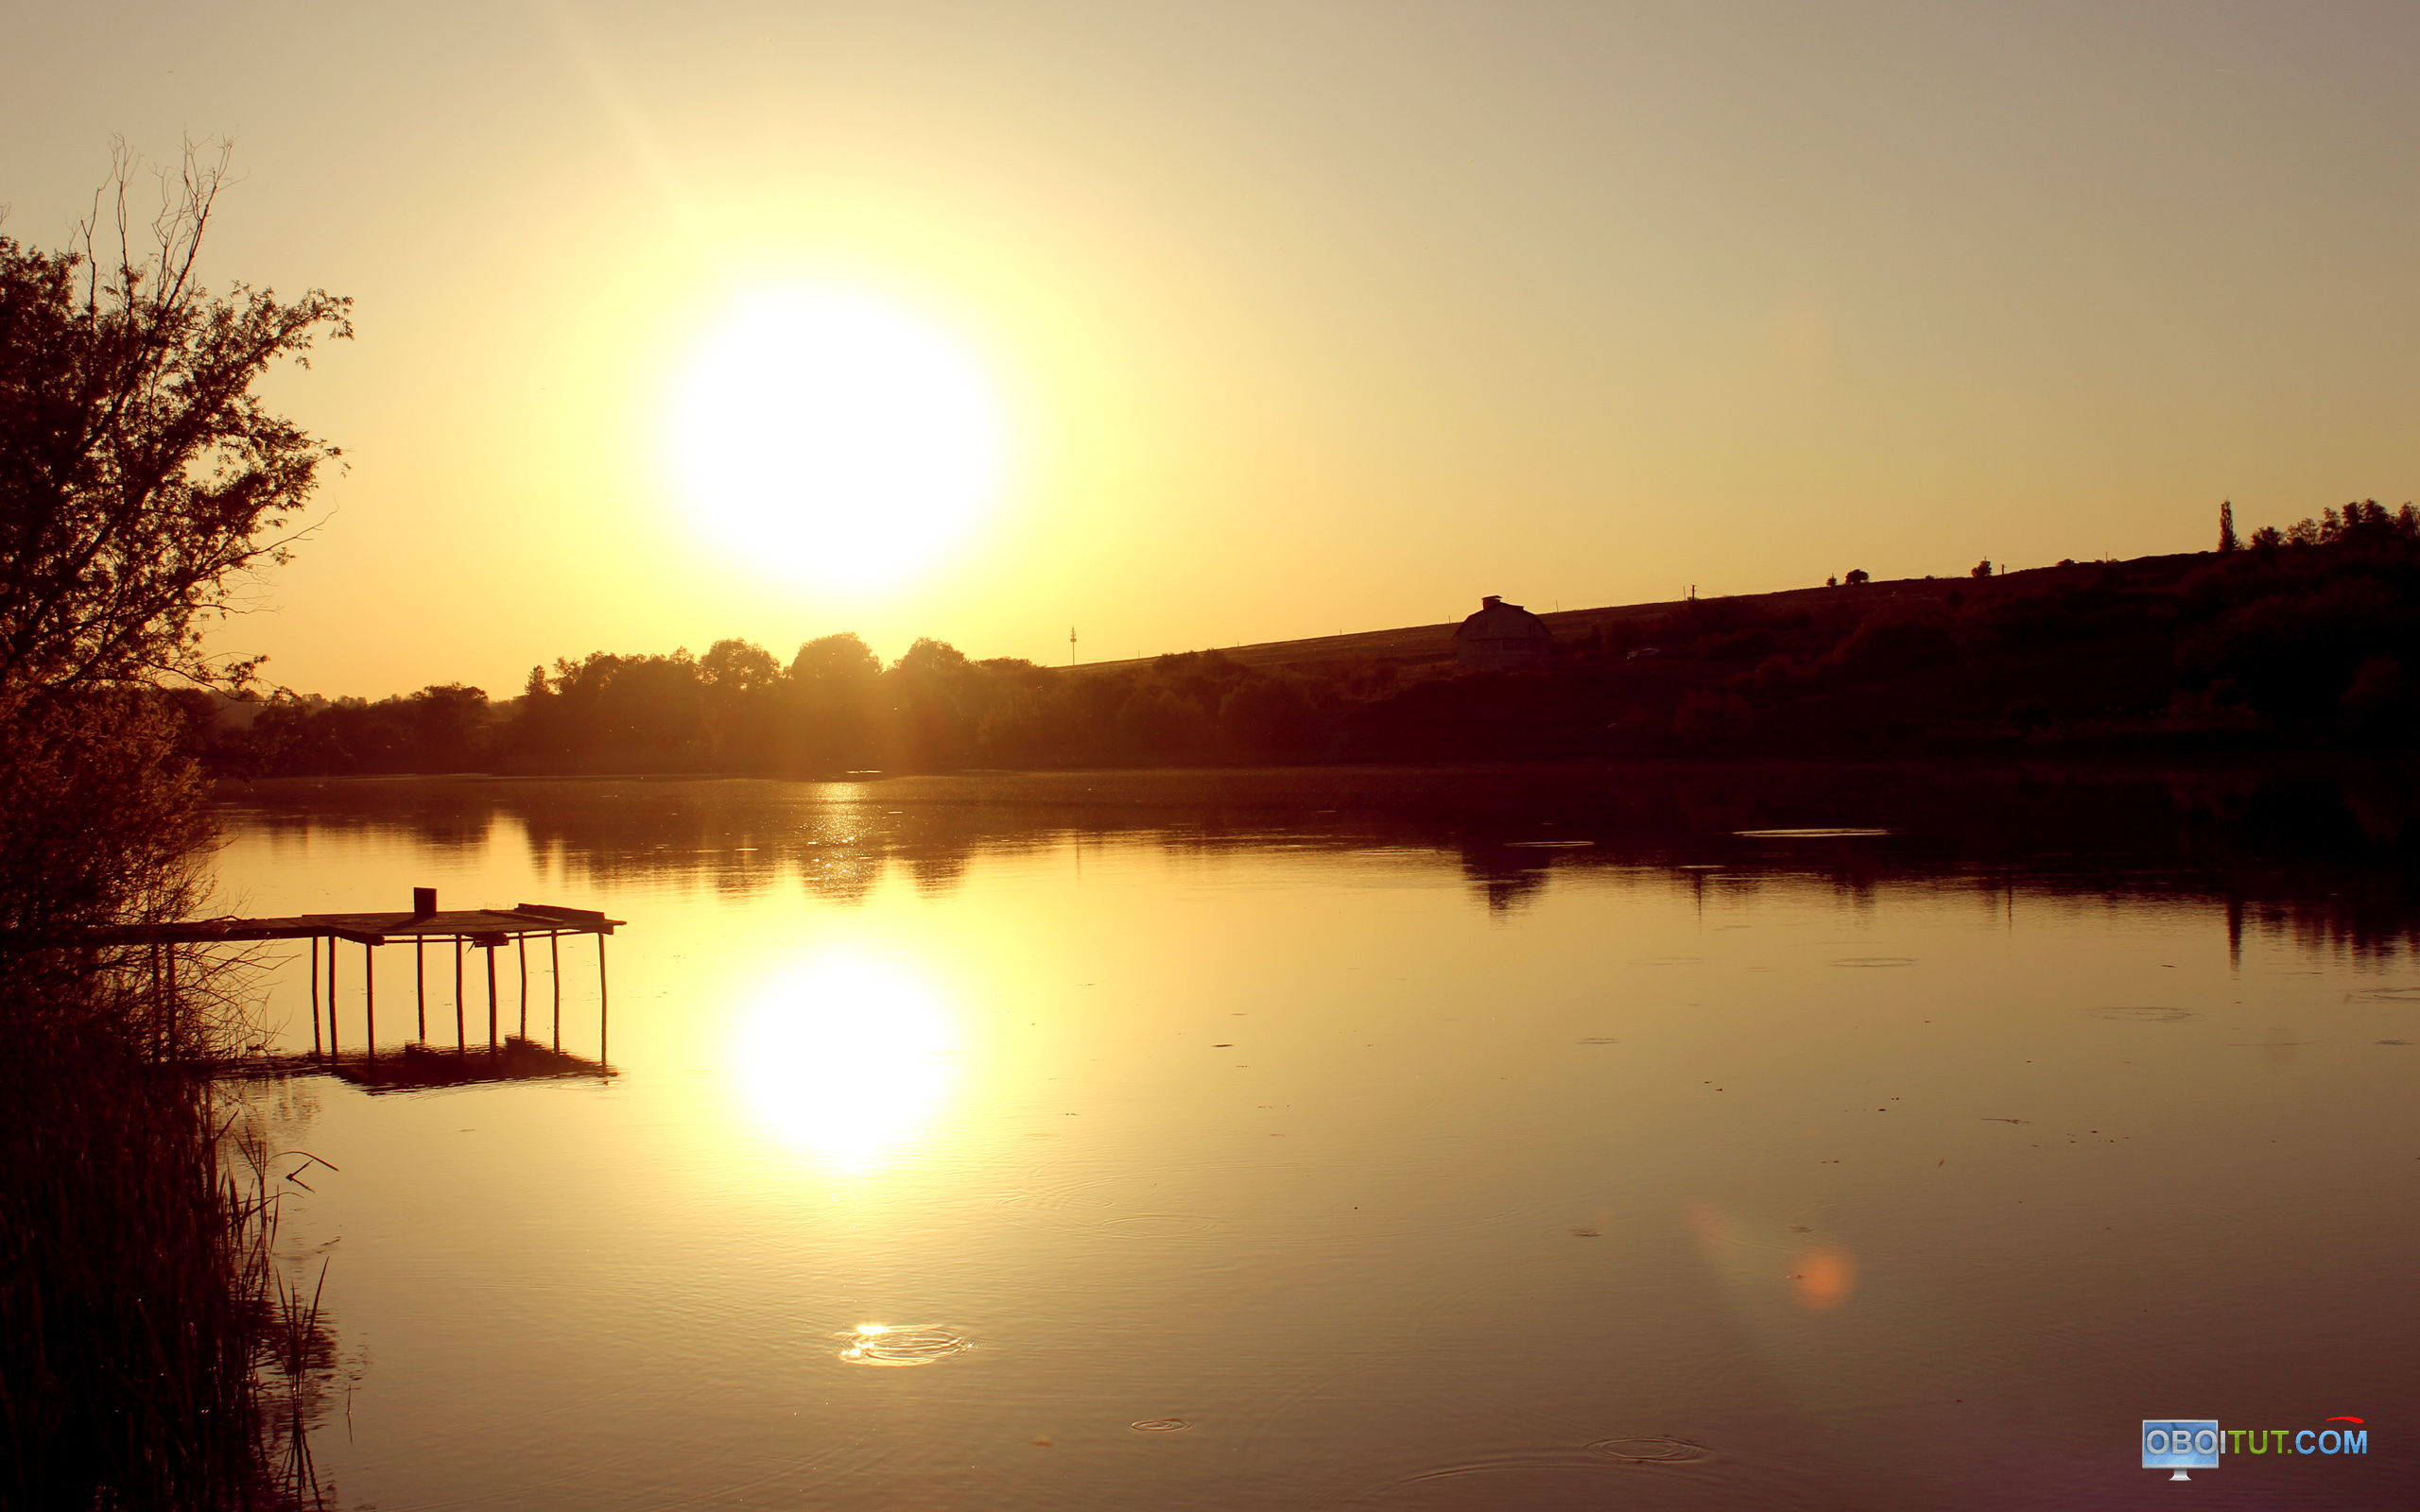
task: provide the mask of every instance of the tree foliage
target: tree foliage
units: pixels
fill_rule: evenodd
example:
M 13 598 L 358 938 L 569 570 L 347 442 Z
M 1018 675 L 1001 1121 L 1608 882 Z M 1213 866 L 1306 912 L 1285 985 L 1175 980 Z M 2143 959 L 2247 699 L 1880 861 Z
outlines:
M 277 362 L 303 363 L 317 336 L 349 337 L 350 301 L 314 289 L 293 302 L 240 283 L 216 297 L 199 280 L 198 256 L 225 177 L 226 155 L 206 163 L 188 149 L 179 177 L 162 176 L 164 204 L 141 251 L 130 200 L 134 164 L 124 153 L 70 249 L 45 252 L 0 236 L 0 699 L 175 675 L 204 682 L 245 679 L 252 663 L 214 663 L 201 644 L 207 624 L 236 607 L 251 571 L 284 555 L 277 532 L 312 493 L 321 463 L 338 455 L 264 404 L 253 386 Z

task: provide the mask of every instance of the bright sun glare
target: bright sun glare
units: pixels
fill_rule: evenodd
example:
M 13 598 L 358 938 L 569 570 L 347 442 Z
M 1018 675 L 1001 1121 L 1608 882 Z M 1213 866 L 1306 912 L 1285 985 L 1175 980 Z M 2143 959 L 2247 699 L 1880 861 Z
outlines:
M 772 983 L 739 1021 L 731 1048 L 733 1068 L 762 1127 L 838 1173 L 864 1174 L 909 1139 L 942 1108 L 953 1079 L 957 1035 L 951 1006 L 919 975 L 899 963 L 876 957 L 837 956 L 806 963 Z
M 879 591 L 924 568 L 964 541 L 1001 486 L 1007 428 L 997 392 L 970 347 L 948 330 L 909 310 L 862 291 L 833 287 L 795 287 L 761 292 L 740 301 L 695 344 L 677 374 L 668 409 L 668 470 L 700 529 L 739 558 L 775 576 L 837 592 Z

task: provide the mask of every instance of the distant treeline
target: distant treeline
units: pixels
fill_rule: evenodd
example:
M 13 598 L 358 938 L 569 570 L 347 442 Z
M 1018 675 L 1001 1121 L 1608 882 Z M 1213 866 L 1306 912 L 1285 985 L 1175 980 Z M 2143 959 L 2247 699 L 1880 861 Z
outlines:
M 223 774 L 733 772 L 796 774 L 998 767 L 1484 759 L 1709 752 L 1837 756 L 2034 748 L 2267 748 L 2410 744 L 2420 729 L 2419 519 L 2366 503 L 2210 553 L 1802 593 L 1690 601 L 1661 616 L 1616 622 L 1558 644 L 1551 672 L 1474 672 L 1363 659 L 1283 667 L 1249 667 L 1216 650 L 1094 671 L 1049 668 L 1017 659 L 971 660 L 950 644 L 924 639 L 887 667 L 852 633 L 807 641 L 787 662 L 743 640 L 719 641 L 703 655 L 596 655 L 532 670 L 520 698 L 495 706 L 482 690 L 452 684 L 374 703 L 268 699 L 247 728 L 233 728 L 206 696 L 183 695 L 195 741 Z

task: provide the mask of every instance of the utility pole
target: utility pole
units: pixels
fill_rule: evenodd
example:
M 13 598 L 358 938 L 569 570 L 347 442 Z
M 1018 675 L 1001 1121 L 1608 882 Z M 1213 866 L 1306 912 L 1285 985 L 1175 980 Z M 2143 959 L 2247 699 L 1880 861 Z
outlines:
M 1077 635 L 1076 628 L 1071 626 L 1069 638 L 1070 647 L 1070 662 L 1071 668 L 1077 665 Z

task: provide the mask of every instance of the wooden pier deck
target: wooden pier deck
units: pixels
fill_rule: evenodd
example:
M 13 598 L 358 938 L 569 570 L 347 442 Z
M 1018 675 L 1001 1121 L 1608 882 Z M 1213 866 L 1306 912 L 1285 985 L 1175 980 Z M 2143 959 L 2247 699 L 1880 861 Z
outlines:
M 459 938 L 480 946 L 499 946 L 527 936 L 595 934 L 607 936 L 628 921 L 609 919 L 600 912 L 544 904 L 519 903 L 512 908 L 440 912 L 433 906 L 433 889 L 422 889 L 431 895 L 431 906 L 424 912 L 323 914 L 248 919 L 231 917 L 96 930 L 84 936 L 95 944 L 162 944 L 285 939 L 334 938 L 372 947 L 402 941 Z
M 342 1076 L 352 1061 L 340 1049 L 338 941 L 362 946 L 362 1056 L 376 1063 L 394 1057 L 378 1055 L 375 953 L 386 944 L 412 946 L 417 1032 L 410 1046 L 424 1055 L 503 1057 L 509 1041 L 537 1048 L 529 1034 L 531 975 L 528 946 L 532 938 L 545 942 L 553 1000 L 553 1056 L 562 1053 L 562 989 L 561 942 L 564 936 L 594 936 L 597 940 L 598 1010 L 596 1068 L 605 1068 L 608 995 L 605 940 L 628 921 L 609 918 L 600 911 L 527 902 L 509 908 L 440 911 L 435 888 L 415 888 L 410 911 L 214 919 L 100 929 L 84 936 L 94 944 L 151 948 L 154 979 L 164 984 L 165 1002 L 174 1003 L 178 947 L 287 939 L 310 941 L 312 1060 Z M 433 1049 L 429 1041 L 428 946 L 451 946 L 456 1045 L 451 1053 Z M 465 973 L 465 947 L 485 952 L 487 1034 L 483 1051 L 470 1038 Z M 517 963 L 519 1034 L 503 1035 L 496 952 L 512 946 Z M 377 1076 L 350 1078 L 383 1086 L 393 1080 L 381 1064 Z M 457 1076 L 463 1079 L 519 1079 L 501 1076 Z

